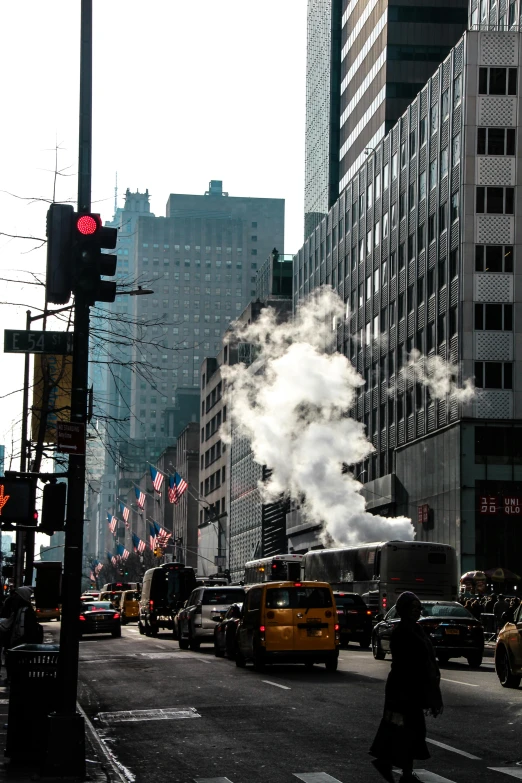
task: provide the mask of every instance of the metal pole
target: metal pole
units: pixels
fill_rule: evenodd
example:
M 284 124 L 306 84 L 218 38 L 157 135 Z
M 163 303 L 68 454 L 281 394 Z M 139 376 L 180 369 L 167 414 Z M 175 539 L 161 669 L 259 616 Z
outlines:
M 29 380 L 30 358 L 30 354 L 26 353 L 24 357 L 24 377 L 23 394 L 20 459 L 20 471 L 24 473 L 27 469 L 28 416 Z M 26 535 L 25 531 L 20 530 L 16 532 L 16 538 L 15 559 L 13 579 L 15 587 L 23 584 L 24 566 L 24 555 L 26 540 Z M 31 310 L 26 310 L 26 330 L 30 330 L 31 320 Z
M 85 477 L 85 454 L 69 455 L 67 511 L 62 588 L 62 618 L 60 638 L 59 679 L 60 706 L 57 713 L 51 716 L 46 773 L 85 776 L 85 730 L 83 718 L 76 711 L 78 676 L 79 641 L 78 633 L 83 556 L 83 532 Z M 92 80 L 92 0 L 81 0 L 81 25 L 79 146 L 78 212 L 89 212 L 91 205 Z M 78 291 L 75 296 L 71 406 L 71 422 L 86 425 L 87 413 L 89 333 L 89 303 L 83 292 Z M 52 750 L 53 745 L 61 749 L 58 755 Z

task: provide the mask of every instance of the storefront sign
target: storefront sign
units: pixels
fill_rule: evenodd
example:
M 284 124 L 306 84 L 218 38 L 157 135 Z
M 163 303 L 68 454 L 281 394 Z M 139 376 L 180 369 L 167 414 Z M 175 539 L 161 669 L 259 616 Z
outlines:
M 486 495 L 488 496 L 479 496 L 479 513 L 486 515 L 493 515 L 497 513 L 498 503 L 498 498 L 495 496 Z

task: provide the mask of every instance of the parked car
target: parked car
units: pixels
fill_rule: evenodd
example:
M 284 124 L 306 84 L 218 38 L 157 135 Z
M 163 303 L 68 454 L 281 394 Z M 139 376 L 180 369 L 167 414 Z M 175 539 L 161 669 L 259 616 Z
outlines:
M 421 616 L 418 622 L 425 630 L 432 642 L 439 662 L 444 665 L 452 658 L 465 657 L 471 667 L 479 667 L 482 662 L 484 646 L 484 636 L 482 624 L 470 612 L 457 602 L 443 601 L 421 601 Z M 374 627 L 372 637 L 372 648 L 374 659 L 383 660 L 390 651 L 390 639 L 393 628 L 400 620 L 395 606 L 389 610 L 384 619 Z
M 522 679 L 522 603 L 517 609 L 514 615 L 514 620 L 505 624 L 498 634 L 495 651 L 495 669 L 501 685 L 506 688 L 518 688 Z
M 180 649 L 198 650 L 202 642 L 213 643 L 215 623 L 220 621 L 231 604 L 243 601 L 245 590 L 241 587 L 222 586 L 224 587 L 200 587 L 193 590 L 178 620 L 178 638 Z
M 61 616 L 61 609 L 59 606 L 52 608 L 35 608 L 36 618 L 39 621 L 46 621 L 55 620 L 59 621 Z
M 237 648 L 236 644 L 237 630 L 240 619 L 243 603 L 235 603 L 230 606 L 226 612 L 223 619 L 216 624 L 214 631 L 214 653 L 216 657 L 221 657 L 226 656 L 234 660 Z
M 121 625 L 120 612 L 114 609 L 112 605 L 109 601 L 100 601 L 96 602 L 86 603 L 81 604 L 79 620 L 79 634 L 80 638 L 85 635 L 100 633 L 109 633 L 115 638 L 121 636 Z
M 334 591 L 334 596 L 340 629 L 340 641 L 341 647 L 347 646 L 350 641 L 358 642 L 361 648 L 369 648 L 371 644 L 372 629 L 373 625 L 372 620 L 372 612 L 368 607 L 359 594 Z

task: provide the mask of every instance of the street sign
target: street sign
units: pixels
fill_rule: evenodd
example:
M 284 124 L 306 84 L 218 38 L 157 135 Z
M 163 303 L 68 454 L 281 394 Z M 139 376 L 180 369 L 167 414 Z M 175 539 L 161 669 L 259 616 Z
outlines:
M 15 353 L 38 353 L 64 355 L 73 353 L 73 332 L 42 331 L 12 330 L 6 329 L 4 332 L 4 352 Z
M 81 423 L 73 423 L 58 421 L 56 423 L 57 445 L 57 450 L 63 453 L 79 455 L 85 455 L 85 424 Z
M 224 567 L 226 564 L 226 556 L 223 556 L 219 555 L 214 557 L 214 564 L 219 567 Z

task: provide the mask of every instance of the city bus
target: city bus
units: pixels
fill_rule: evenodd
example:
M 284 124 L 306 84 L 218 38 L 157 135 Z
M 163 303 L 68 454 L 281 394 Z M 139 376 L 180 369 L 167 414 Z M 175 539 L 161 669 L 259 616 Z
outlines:
M 459 582 L 456 551 L 452 546 L 437 543 L 409 541 L 389 541 L 358 546 L 310 551 L 303 556 L 301 567 L 301 578 L 305 581 L 328 581 L 334 591 L 355 592 L 362 596 L 374 615 L 386 613 L 395 603 L 399 594 L 405 591 L 412 591 L 422 600 L 457 600 Z
M 243 581 L 245 585 L 273 581 L 298 581 L 301 576 L 300 572 L 303 555 L 293 554 L 281 554 L 250 561 L 245 564 L 244 580 Z

